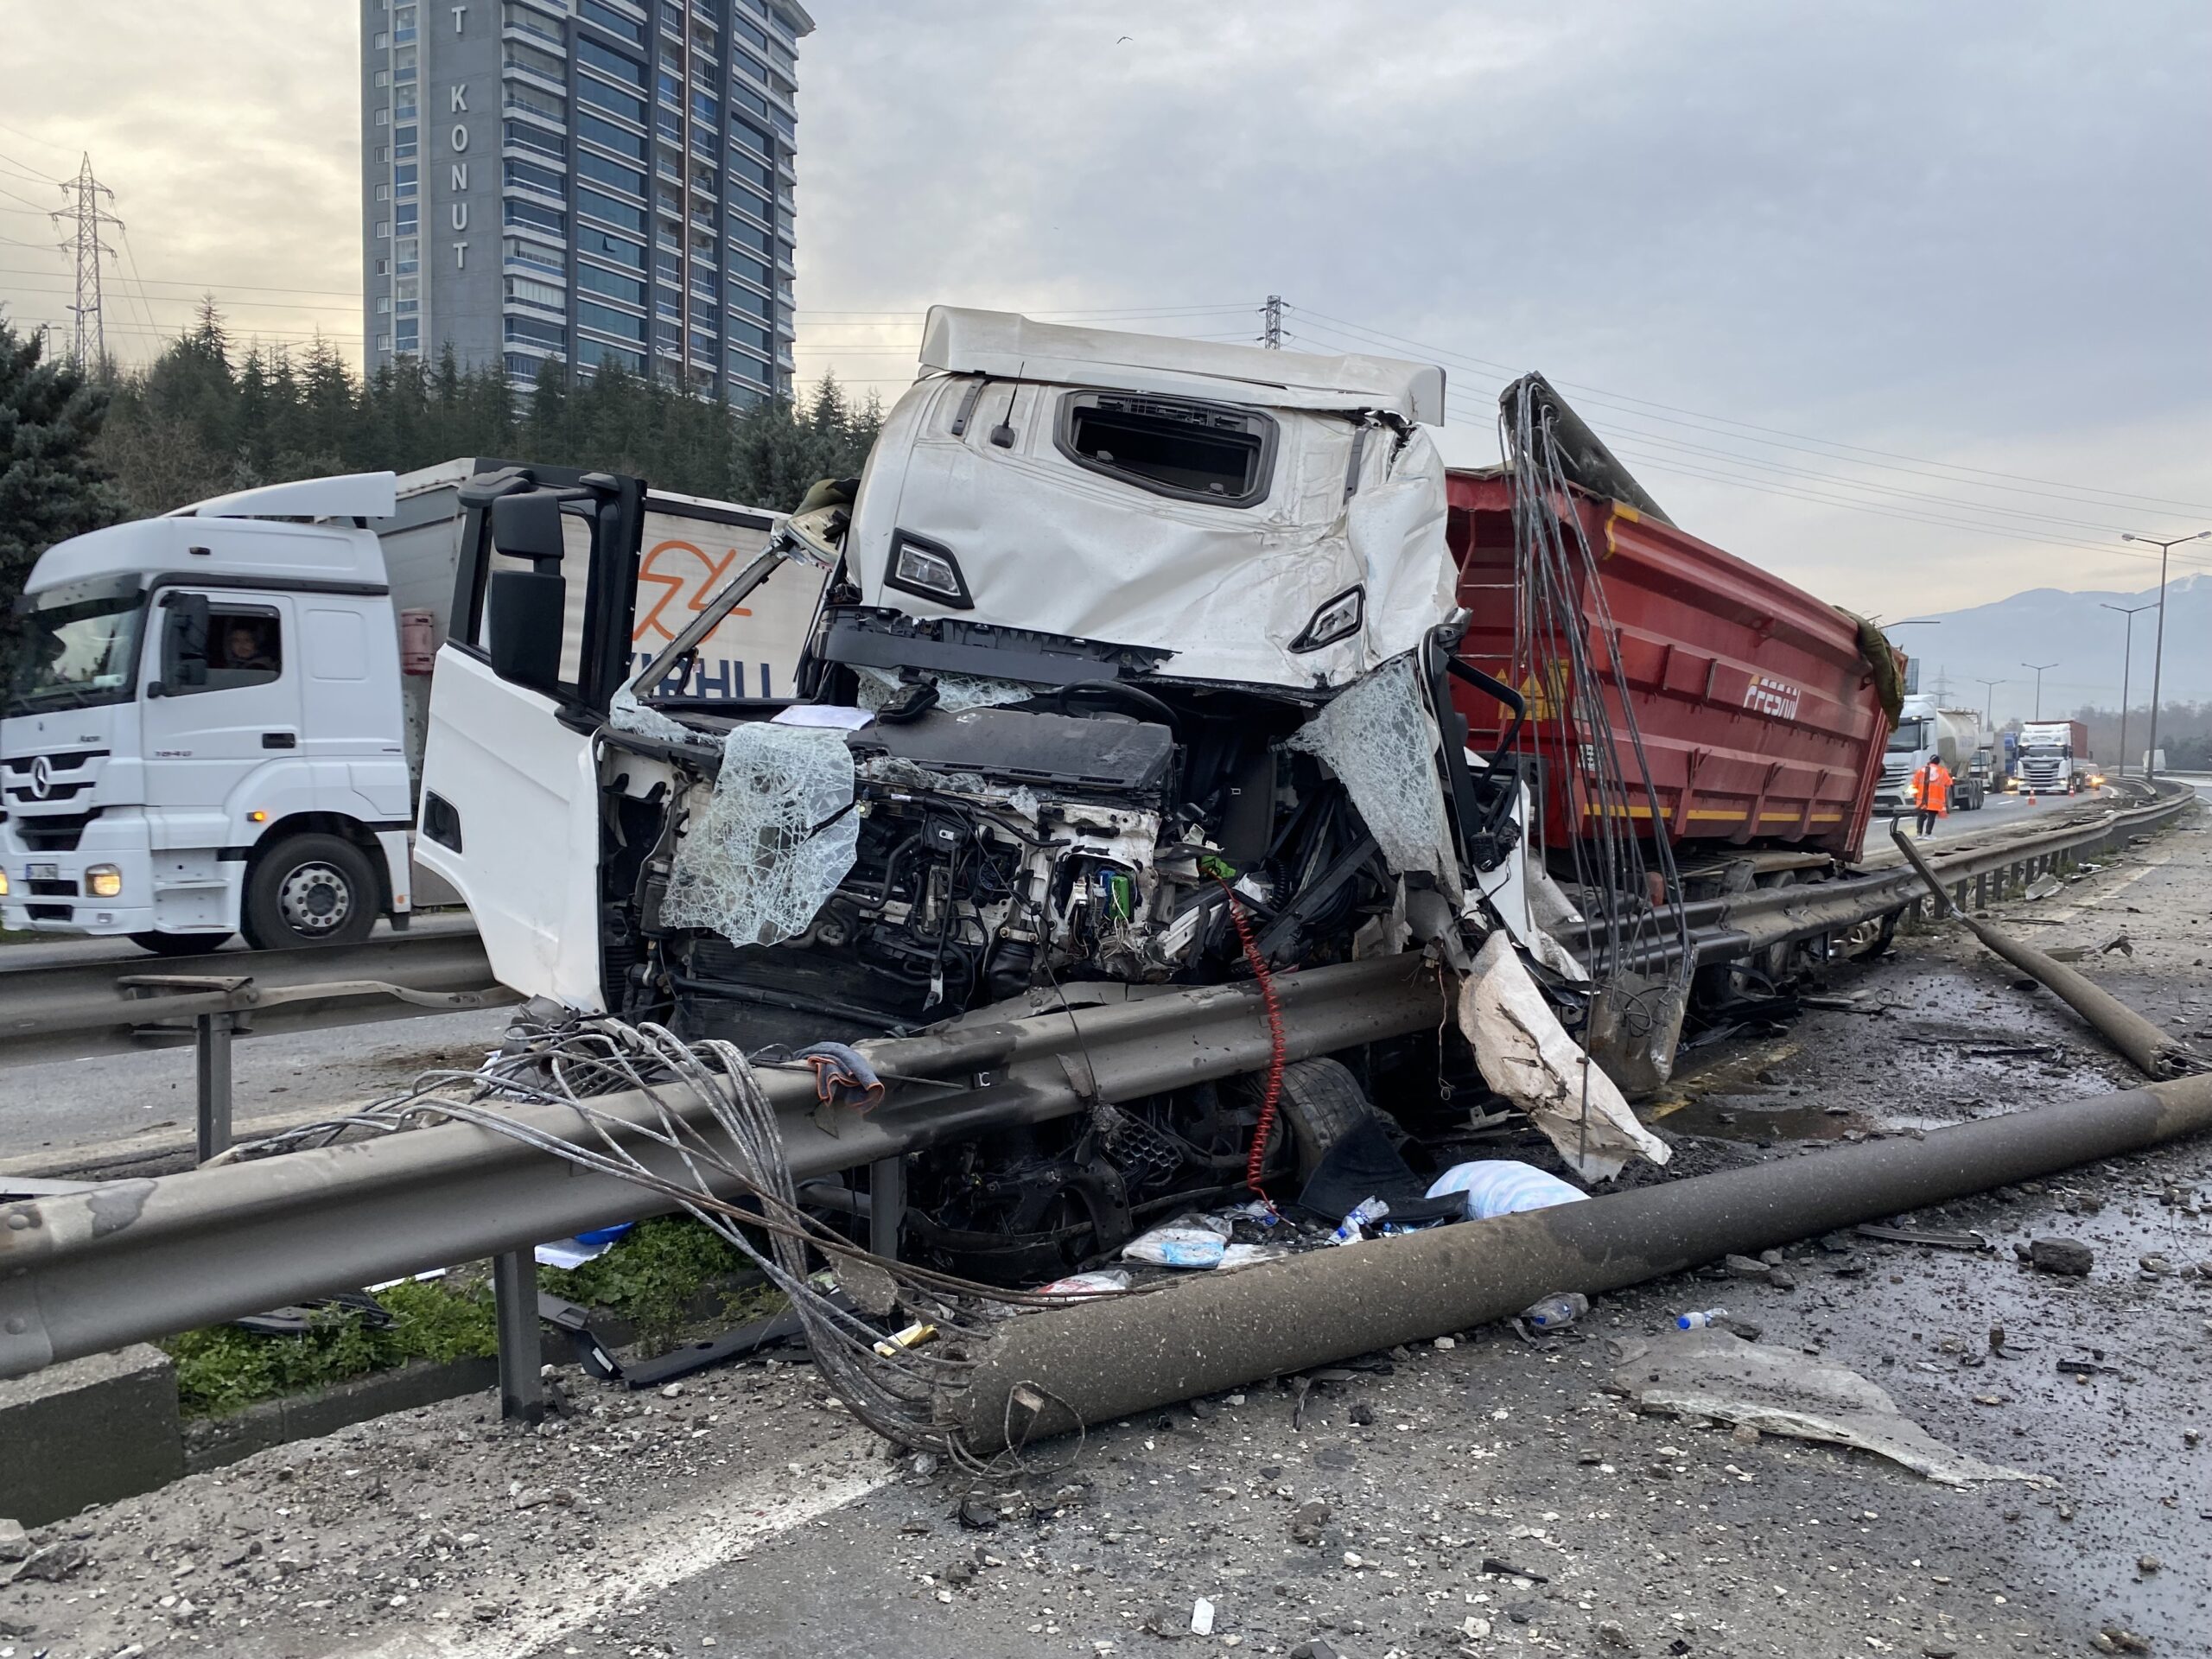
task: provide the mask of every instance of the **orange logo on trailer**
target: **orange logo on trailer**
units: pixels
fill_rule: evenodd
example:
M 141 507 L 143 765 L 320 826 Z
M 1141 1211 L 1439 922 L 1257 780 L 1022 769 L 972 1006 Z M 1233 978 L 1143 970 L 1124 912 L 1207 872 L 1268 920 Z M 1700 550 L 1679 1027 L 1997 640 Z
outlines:
M 663 589 L 649 609 L 641 609 L 633 624 L 633 644 L 645 642 L 650 635 L 666 641 L 674 639 L 688 617 L 700 613 L 721 586 L 738 555 L 735 549 L 726 550 L 718 560 L 691 543 L 673 539 L 655 543 L 642 557 L 639 579 L 640 589 L 650 584 Z M 680 597 L 683 601 L 673 626 L 663 618 L 671 604 Z M 735 618 L 753 615 L 749 607 L 739 606 L 729 613 Z

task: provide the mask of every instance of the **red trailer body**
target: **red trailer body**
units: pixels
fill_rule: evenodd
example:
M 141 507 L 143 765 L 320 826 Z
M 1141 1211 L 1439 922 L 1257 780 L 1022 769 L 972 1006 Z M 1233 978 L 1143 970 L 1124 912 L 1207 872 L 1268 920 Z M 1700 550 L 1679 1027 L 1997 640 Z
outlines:
M 1628 698 L 1652 773 L 1660 812 L 1675 844 L 1694 854 L 1698 843 L 1782 845 L 1855 860 L 1861 849 L 1890 728 L 1854 619 L 1777 577 L 1633 508 L 1575 489 L 1570 503 L 1598 559 L 1605 600 L 1617 626 Z M 1515 591 L 1510 476 L 1498 470 L 1450 472 L 1448 539 L 1459 564 L 1461 601 L 1473 614 L 1461 654 L 1472 665 L 1517 685 L 1529 707 L 1520 749 L 1550 758 L 1569 753 L 1561 677 L 1514 674 Z M 1560 848 L 1585 831 L 1592 806 L 1560 767 L 1547 764 L 1543 815 L 1546 844 Z M 1459 684 L 1454 695 L 1477 750 L 1497 742 L 1506 716 L 1488 696 Z M 1593 662 L 1606 660 L 1592 595 L 1583 594 L 1580 613 Z M 1634 783 L 1640 774 L 1624 734 L 1616 739 L 1622 773 Z M 1653 809 L 1638 804 L 1630 811 L 1648 823 Z M 1624 731 L 1615 707 L 1610 728 Z

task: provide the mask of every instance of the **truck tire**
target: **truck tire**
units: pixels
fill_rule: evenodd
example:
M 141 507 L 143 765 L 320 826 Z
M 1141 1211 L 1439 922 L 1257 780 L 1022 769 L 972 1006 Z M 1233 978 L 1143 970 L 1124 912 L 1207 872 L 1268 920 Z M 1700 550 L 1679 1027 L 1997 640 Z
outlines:
M 1291 1064 L 1285 1068 L 1280 1104 L 1282 1116 L 1288 1122 L 1295 1149 L 1300 1180 L 1310 1178 L 1332 1144 L 1375 1112 L 1360 1084 L 1345 1065 L 1330 1058 L 1313 1058 Z
M 334 835 L 314 833 L 289 836 L 258 855 L 248 878 L 242 929 L 248 944 L 257 950 L 274 950 L 359 943 L 372 931 L 378 909 L 379 887 L 368 857 L 351 842 Z
M 129 935 L 130 941 L 143 950 L 160 957 L 183 957 L 213 952 L 229 942 L 231 935 L 209 933 L 178 934 L 143 931 Z

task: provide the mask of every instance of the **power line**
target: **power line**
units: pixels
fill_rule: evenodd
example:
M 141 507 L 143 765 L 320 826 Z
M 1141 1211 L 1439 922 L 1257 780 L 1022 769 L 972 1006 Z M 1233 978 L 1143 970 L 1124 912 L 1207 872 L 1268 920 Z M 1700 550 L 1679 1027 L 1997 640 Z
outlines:
M 3 130 L 64 155 L 70 154 L 70 147 L 58 144 L 3 122 L 0 122 L 0 130 Z
M 213 283 L 169 279 L 143 279 L 144 285 L 156 288 L 166 287 L 190 289 L 195 296 L 212 290 L 222 293 L 256 293 L 295 294 L 352 299 L 358 308 L 360 295 L 352 290 L 324 290 L 313 289 L 231 283 Z M 28 268 L 0 267 L 0 275 L 50 275 L 54 273 Z
M 351 305 L 315 303 L 282 300 L 257 300 L 235 299 L 221 289 L 202 289 L 200 293 L 171 295 L 145 294 L 143 298 L 156 303 L 197 306 L 206 296 L 212 295 L 227 308 L 259 308 L 302 312 L 324 312 L 359 314 L 361 307 L 358 299 Z M 41 287 L 29 283 L 15 284 L 16 291 L 29 293 L 69 293 L 68 288 Z
M 2122 504 L 2140 504 L 2212 512 L 2212 505 L 2006 473 L 1868 448 L 1704 413 L 1567 380 L 1559 380 L 1558 386 L 1588 393 L 1592 401 L 1604 406 L 1609 399 L 1643 407 L 1629 411 L 1672 425 L 1697 426 L 1700 421 L 1719 423 L 1701 429 L 1722 436 L 1784 448 L 1796 446 L 1772 439 L 1792 439 L 1884 460 L 1854 463 L 1847 455 L 1826 455 L 1829 459 L 1887 470 L 1917 471 L 1930 466 L 2007 481 L 2007 485 L 1984 485 L 1972 479 L 1949 477 L 1940 472 L 1922 472 L 1922 475 L 1968 487 L 1998 490 L 2018 485 L 2038 486 L 2065 493 L 2056 498 L 2106 508 Z M 1457 362 L 1511 379 L 1521 372 L 1509 365 L 1482 359 L 1295 306 L 1294 311 L 1382 342 L 1414 349 L 1447 363 Z M 1695 417 L 1678 420 L 1645 412 L 1652 410 L 1665 410 L 1675 416 Z M 1891 466 L 1888 462 L 1918 462 L 1920 466 Z M 2031 493 L 2036 492 L 2008 488 L 2008 493 Z M 1749 434 L 1770 434 L 1773 437 L 1758 437 Z M 1822 455 L 1823 449 L 1805 452 Z

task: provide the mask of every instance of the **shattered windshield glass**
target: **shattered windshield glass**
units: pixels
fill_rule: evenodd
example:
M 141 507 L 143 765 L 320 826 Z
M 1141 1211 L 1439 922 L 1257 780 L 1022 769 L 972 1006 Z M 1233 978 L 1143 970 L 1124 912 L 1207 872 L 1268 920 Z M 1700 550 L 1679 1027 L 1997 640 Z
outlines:
M 5 657 L 7 716 L 129 701 L 135 694 L 137 648 L 143 612 L 143 594 L 134 575 L 99 583 L 76 583 L 35 596 L 10 623 Z

